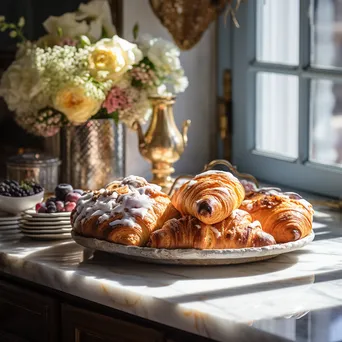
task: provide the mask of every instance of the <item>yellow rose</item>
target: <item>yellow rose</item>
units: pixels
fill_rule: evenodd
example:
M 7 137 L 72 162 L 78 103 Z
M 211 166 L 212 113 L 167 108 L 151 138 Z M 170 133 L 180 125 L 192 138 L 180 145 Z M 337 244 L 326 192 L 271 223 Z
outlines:
M 54 105 L 55 109 L 63 113 L 67 117 L 70 122 L 77 124 L 85 122 L 98 112 L 100 108 L 102 102 L 99 100 L 92 97 L 86 96 L 84 89 L 81 87 L 72 85 L 67 87 L 60 89 L 56 94 L 54 101 Z
M 142 52 L 138 49 L 136 44 L 133 44 L 115 35 L 113 38 L 100 40 L 95 44 L 94 48 L 89 57 L 89 66 L 92 75 L 99 80 L 112 80 L 115 82 L 119 81 L 126 71 L 130 69 L 132 65 L 138 63 L 142 58 Z

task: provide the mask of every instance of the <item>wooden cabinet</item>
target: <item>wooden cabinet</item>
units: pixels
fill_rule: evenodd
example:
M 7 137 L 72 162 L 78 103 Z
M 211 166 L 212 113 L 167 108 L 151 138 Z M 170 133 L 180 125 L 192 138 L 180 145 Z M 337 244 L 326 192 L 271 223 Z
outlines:
M 137 317 L 90 302 L 41 287 L 16 279 L 14 283 L 0 278 L 0 342 L 133 342 L 210 342 L 210 340 Z
M 59 311 L 57 301 L 50 297 L 8 283 L 0 280 L 0 330 L 4 336 L 16 335 L 18 341 L 22 339 L 32 342 L 54 342 L 59 340 L 57 328 L 59 319 Z M 12 341 L 15 341 L 14 336 Z
M 66 304 L 62 304 L 62 310 L 63 342 L 161 342 L 165 340 L 162 333 L 156 330 L 150 328 L 146 328 L 135 324 L 81 309 L 76 308 Z

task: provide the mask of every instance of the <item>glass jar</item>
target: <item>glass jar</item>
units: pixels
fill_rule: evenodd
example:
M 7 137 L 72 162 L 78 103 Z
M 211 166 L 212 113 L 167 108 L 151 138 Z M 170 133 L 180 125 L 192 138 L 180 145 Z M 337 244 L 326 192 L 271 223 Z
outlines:
M 59 170 L 60 160 L 56 158 L 42 154 L 36 153 L 29 153 L 13 156 L 7 159 L 6 166 L 7 172 L 6 174 L 8 179 L 20 181 L 27 180 L 34 180 L 44 187 L 46 193 L 52 193 L 58 183 Z

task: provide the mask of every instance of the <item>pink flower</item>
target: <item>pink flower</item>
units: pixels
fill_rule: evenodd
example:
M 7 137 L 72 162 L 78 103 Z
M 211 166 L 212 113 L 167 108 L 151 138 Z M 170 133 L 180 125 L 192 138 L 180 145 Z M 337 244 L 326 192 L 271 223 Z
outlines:
M 75 46 L 77 45 L 77 41 L 71 38 L 65 37 L 66 38 L 62 38 L 60 42 L 57 44 L 61 46 L 67 45 L 71 46 Z
M 128 108 L 131 106 L 131 102 L 124 89 L 114 86 L 109 92 L 102 106 L 102 107 L 106 109 L 108 113 L 112 113 L 118 110 L 123 110 Z
M 141 82 L 143 85 L 147 85 L 151 86 L 155 84 L 157 81 L 157 76 L 154 71 L 144 64 L 141 64 L 141 66 L 134 67 L 131 71 L 132 78 L 136 80 Z

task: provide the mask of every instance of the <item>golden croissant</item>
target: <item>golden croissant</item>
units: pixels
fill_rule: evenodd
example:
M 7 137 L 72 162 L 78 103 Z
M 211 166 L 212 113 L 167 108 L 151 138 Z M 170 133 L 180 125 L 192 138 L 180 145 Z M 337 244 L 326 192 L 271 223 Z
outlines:
M 202 222 L 208 224 L 214 224 L 222 221 L 228 217 L 233 211 L 239 207 L 243 200 L 245 195 L 244 188 L 237 178 L 230 173 L 222 171 L 208 171 L 198 175 L 191 180 L 181 186 L 174 194 L 171 199 L 173 206 L 183 215 L 190 215 L 196 217 Z
M 162 228 L 153 232 L 150 237 L 149 246 L 156 248 L 167 248 L 171 249 L 180 248 L 211 249 L 230 249 L 252 247 L 258 247 L 272 245 L 276 243 L 273 237 L 263 231 L 259 222 L 255 221 L 253 222 L 251 217 L 247 212 L 237 209 L 235 209 L 230 216 L 221 222 L 213 225 L 208 225 L 199 221 L 197 218 L 190 216 L 185 216 L 180 219 L 172 219 L 166 222 Z
M 71 220 L 74 231 L 79 234 L 87 237 L 91 237 L 125 245 L 144 246 L 148 240 L 152 231 L 161 227 L 166 220 L 178 216 L 176 211 L 172 206 L 169 197 L 161 191 L 159 187 L 148 183 L 143 179 L 139 177 L 130 176 L 125 178 L 120 184 L 115 183 L 100 191 L 90 192 L 80 198 L 75 209 L 71 215 Z
M 303 199 L 292 198 L 274 191 L 269 193 L 250 193 L 239 208 L 248 212 L 249 212 L 253 219 L 260 221 L 263 230 L 273 236 L 278 243 L 284 243 L 297 240 L 310 234 L 312 230 L 313 213 L 314 212 L 310 203 Z

